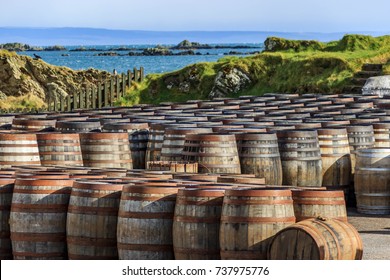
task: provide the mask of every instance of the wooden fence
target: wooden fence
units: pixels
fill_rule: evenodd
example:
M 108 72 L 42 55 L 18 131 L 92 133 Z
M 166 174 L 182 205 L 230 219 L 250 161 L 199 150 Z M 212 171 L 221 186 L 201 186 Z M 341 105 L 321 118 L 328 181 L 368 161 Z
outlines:
M 61 99 L 53 98 L 49 98 L 48 102 L 48 111 L 70 111 L 76 109 L 92 109 L 113 106 L 115 102 L 124 95 L 126 91 L 126 87 L 130 87 L 132 82 L 142 82 L 144 78 L 144 68 L 140 66 L 140 69 L 134 68 L 133 71 L 129 70 L 125 73 L 119 74 L 113 77 L 109 80 L 95 86 L 87 87 L 78 92 Z

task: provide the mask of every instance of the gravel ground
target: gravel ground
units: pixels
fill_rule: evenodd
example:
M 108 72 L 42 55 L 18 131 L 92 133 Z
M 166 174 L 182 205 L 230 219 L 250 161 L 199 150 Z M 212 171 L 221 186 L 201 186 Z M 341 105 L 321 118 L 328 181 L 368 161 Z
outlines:
M 390 260 L 390 215 L 368 215 L 357 213 L 356 208 L 348 208 L 348 220 L 358 231 L 362 239 L 363 243 L 363 260 Z

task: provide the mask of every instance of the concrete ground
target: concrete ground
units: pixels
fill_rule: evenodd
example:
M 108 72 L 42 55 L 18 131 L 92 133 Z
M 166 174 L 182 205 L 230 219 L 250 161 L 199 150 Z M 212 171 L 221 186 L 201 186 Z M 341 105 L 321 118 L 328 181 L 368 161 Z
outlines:
M 390 260 L 390 215 L 367 215 L 358 213 L 355 208 L 348 208 L 348 219 L 349 223 L 353 225 L 358 231 L 360 235 L 363 242 L 363 260 Z

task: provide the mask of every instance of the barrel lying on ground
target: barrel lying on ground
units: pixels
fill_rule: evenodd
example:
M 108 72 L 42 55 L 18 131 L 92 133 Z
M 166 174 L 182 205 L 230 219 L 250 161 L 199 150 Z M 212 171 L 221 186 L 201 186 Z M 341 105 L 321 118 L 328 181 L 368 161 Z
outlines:
M 354 227 L 350 224 L 336 219 L 324 218 L 313 218 L 304 220 L 279 231 L 270 242 L 268 250 L 268 259 L 271 260 L 358 260 L 362 259 L 363 251 L 363 245 L 360 236 Z

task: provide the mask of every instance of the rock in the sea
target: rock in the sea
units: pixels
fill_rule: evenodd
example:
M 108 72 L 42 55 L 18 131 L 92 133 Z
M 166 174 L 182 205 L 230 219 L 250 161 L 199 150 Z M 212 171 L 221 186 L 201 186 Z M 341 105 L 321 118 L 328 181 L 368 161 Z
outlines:
M 390 95 L 390 75 L 384 75 L 386 76 L 381 76 L 371 77 L 367 80 L 362 90 L 362 94 L 365 95 L 371 95 L 373 94 L 382 97 L 386 95 Z
M 241 70 L 237 68 L 233 68 L 229 69 L 225 69 L 225 71 L 221 71 L 217 73 L 212 90 L 209 94 L 209 98 L 224 97 L 230 94 L 236 93 L 248 86 L 252 82 L 248 74 Z

